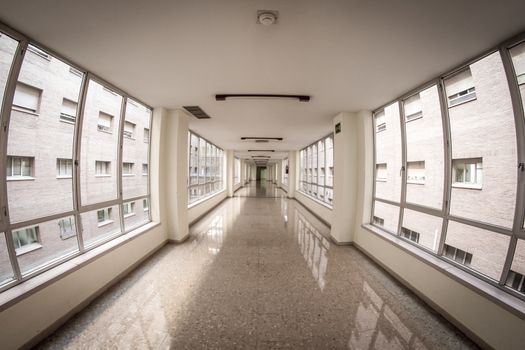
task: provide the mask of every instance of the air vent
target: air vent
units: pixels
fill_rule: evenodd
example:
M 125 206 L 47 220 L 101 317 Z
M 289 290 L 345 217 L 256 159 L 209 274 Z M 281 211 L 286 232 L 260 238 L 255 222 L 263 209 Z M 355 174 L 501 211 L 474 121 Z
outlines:
M 198 106 L 183 106 L 183 108 L 193 115 L 195 117 L 198 119 L 210 119 L 211 117 Z
M 259 143 L 267 143 L 277 141 L 281 141 L 284 139 L 281 137 L 241 137 L 242 142 L 243 141 Z
M 248 150 L 248 152 L 274 152 L 276 151 L 272 149 L 270 150 Z
M 259 139 L 254 141 L 257 143 L 268 143 L 271 141 L 269 140 L 263 139 Z

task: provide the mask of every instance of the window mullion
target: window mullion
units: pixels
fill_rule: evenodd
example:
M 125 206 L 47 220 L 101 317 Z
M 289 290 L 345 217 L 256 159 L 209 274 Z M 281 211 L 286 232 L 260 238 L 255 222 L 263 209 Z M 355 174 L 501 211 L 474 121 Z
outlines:
M 84 74 L 83 81 L 81 85 L 80 96 L 79 98 L 77 118 L 75 125 L 73 148 L 73 166 L 72 181 L 73 191 L 72 189 L 73 197 L 73 208 L 75 212 L 75 218 L 77 234 L 77 240 L 80 253 L 84 253 L 85 249 L 83 237 L 83 227 L 80 213 L 81 203 L 81 194 L 80 177 L 81 169 L 80 162 L 81 140 L 83 122 L 86 105 L 87 93 L 90 75 L 88 74 Z
M 117 167 L 116 171 L 117 177 L 117 193 L 118 205 L 120 224 L 120 232 L 123 233 L 125 232 L 124 225 L 124 219 L 123 196 L 123 183 L 122 179 L 123 167 L 123 154 L 124 132 L 125 124 L 126 110 L 128 102 L 128 97 L 125 95 L 123 95 L 121 105 L 120 118 L 118 139 L 117 160 Z
M 399 115 L 401 144 L 401 167 L 400 171 L 401 175 L 401 195 L 399 207 L 399 219 L 398 224 L 397 235 L 401 235 L 401 229 L 403 221 L 404 209 L 406 205 L 407 177 L 407 152 L 406 131 L 404 107 L 404 100 L 401 100 L 398 104 L 399 111 Z
M 369 222 L 372 223 L 374 222 L 375 203 L 376 197 L 376 186 L 377 172 L 376 165 L 377 159 L 376 155 L 377 151 L 376 148 L 377 144 L 376 121 L 376 113 L 372 113 L 372 141 L 373 145 L 372 149 L 373 153 L 372 161 L 373 165 L 373 172 L 372 177 L 373 181 L 372 192 L 372 204 L 370 214 L 370 218 Z M 335 134 L 334 136 L 334 148 L 335 146 Z M 335 158 L 334 161 L 335 164 Z
M 446 238 L 450 209 L 450 202 L 452 187 L 452 149 L 450 125 L 448 110 L 448 106 L 445 89 L 444 80 L 440 79 L 438 83 L 438 92 L 440 103 L 441 115 L 442 119 L 443 135 L 444 159 L 444 182 L 443 189 L 442 212 L 443 219 L 440 239 L 437 252 L 437 255 L 442 255 Z
M 5 88 L 4 99 L 1 112 L 2 121 L 1 126 L 2 139 L 3 141 L 0 145 L 0 149 L 2 160 L 0 175 L 4 180 L 0 190 L 1 204 L 3 209 L 1 215 L 8 253 L 13 271 L 14 277 L 18 283 L 22 281 L 22 276 L 15 249 L 10 224 L 9 211 L 7 195 L 7 188 L 6 173 L 8 134 L 12 106 L 17 82 L 28 44 L 27 40 L 24 39 L 19 41 L 17 49 L 13 58 L 11 69 L 8 76 Z

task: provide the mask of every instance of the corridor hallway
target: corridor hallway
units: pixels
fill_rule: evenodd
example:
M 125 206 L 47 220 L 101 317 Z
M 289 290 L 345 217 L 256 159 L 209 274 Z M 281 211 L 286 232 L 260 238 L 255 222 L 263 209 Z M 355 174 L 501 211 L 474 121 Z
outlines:
M 286 197 L 286 192 L 270 181 L 266 180 L 260 180 L 258 181 L 250 181 L 244 186 L 240 188 L 235 192 L 234 196 L 239 197 L 260 197 L 258 198 Z
M 328 239 L 329 230 L 296 201 L 269 195 L 281 193 L 271 184 L 252 183 L 235 197 L 226 200 L 192 227 L 190 240 L 178 245 L 169 244 L 98 298 L 37 347 L 41 348 L 92 349 L 110 348 L 161 349 L 367 349 L 371 348 L 394 349 L 454 349 L 475 348 L 471 341 L 375 264 L 351 246 L 337 246 Z

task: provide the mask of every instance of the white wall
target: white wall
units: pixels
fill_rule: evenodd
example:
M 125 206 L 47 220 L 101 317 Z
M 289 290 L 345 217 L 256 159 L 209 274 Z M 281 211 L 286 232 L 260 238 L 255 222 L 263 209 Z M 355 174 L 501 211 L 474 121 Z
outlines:
M 297 200 L 307 208 L 309 209 L 326 222 L 330 225 L 332 225 L 333 219 L 333 210 L 323 205 L 312 199 L 308 196 L 299 191 L 295 191 L 295 199 Z
M 197 204 L 193 206 L 187 210 L 188 214 L 188 223 L 192 224 L 202 216 L 212 209 L 222 201 L 228 197 L 227 190 L 222 190 L 224 191 L 219 192 L 206 200 Z

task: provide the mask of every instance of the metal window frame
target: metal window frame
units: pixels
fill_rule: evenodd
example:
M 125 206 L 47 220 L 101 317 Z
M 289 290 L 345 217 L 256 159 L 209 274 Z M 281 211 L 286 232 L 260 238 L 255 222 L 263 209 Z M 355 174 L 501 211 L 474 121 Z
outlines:
M 129 230 L 125 230 L 122 212 L 122 206 L 124 202 L 142 199 L 147 199 L 149 208 L 151 201 L 151 170 L 148 166 L 147 194 L 123 200 L 122 191 L 122 170 L 120 165 L 122 157 L 123 131 L 125 116 L 125 107 L 128 99 L 138 102 L 151 112 L 149 124 L 150 140 L 153 121 L 152 107 L 83 68 L 64 56 L 35 41 L 18 31 L 0 22 L 0 33 L 10 37 L 18 43 L 7 78 L 0 114 L 1 130 L 3 136 L 0 145 L 0 177 L 6 178 L 6 167 L 9 126 L 14 95 L 19 76 L 29 44 L 34 46 L 67 65 L 83 74 L 79 92 L 79 100 L 77 106 L 77 115 L 73 135 L 72 153 L 73 167 L 72 181 L 73 209 L 69 211 L 45 216 L 21 222 L 11 223 L 9 214 L 7 180 L 0 187 L 0 205 L 2 209 L 0 216 L 0 232 L 3 232 L 14 277 L 0 285 L 0 293 L 55 267 L 90 250 L 146 224 L 151 221 L 151 210 L 148 211 L 148 221 L 141 224 Z M 84 113 L 88 87 L 91 80 L 118 93 L 122 96 L 122 105 L 118 143 L 120 158 L 117 159 L 117 181 L 119 192 L 117 198 L 109 201 L 82 206 L 80 196 L 80 147 Z M 75 224 L 78 250 L 50 260 L 22 274 L 14 247 L 12 231 L 22 227 L 37 225 L 49 221 L 57 220 L 65 217 L 75 217 Z M 119 234 L 110 236 L 105 239 L 90 245 L 88 250 L 84 246 L 81 214 L 90 211 L 118 205 L 121 218 Z M 151 156 L 151 142 L 148 142 L 148 164 L 150 164 Z
M 189 195 L 187 206 L 188 208 L 192 206 L 197 202 L 204 200 L 211 197 L 217 193 L 221 192 L 224 188 L 223 174 L 222 170 L 224 165 L 224 149 L 223 149 L 207 139 L 190 129 L 188 132 L 188 165 L 191 165 L 191 134 L 198 138 L 198 160 L 197 162 L 198 178 L 197 184 L 191 184 L 189 179 L 191 179 L 188 166 L 187 189 L 188 190 L 195 187 L 204 186 L 204 190 L 208 184 L 212 190 L 191 200 Z M 204 167 L 205 171 L 204 176 L 204 182 L 200 183 L 200 167 L 202 158 L 204 161 Z M 208 144 L 211 149 L 215 148 L 215 152 L 210 153 L 215 153 L 215 157 L 213 159 L 207 160 L 207 156 Z M 201 140 L 205 141 L 204 156 L 201 155 Z M 217 182 L 221 183 L 221 186 L 217 189 L 215 189 L 215 183 Z M 216 164 L 216 160 L 218 160 L 219 164 Z M 206 171 L 206 167 L 209 167 L 208 171 Z M 222 153 L 222 157 L 218 154 Z
M 327 139 L 332 138 L 332 152 L 335 153 L 335 134 L 332 132 L 322 137 L 302 148 L 299 152 L 304 152 L 304 167 L 300 167 L 299 181 L 299 185 L 303 184 L 320 187 L 324 189 L 324 198 L 322 199 L 314 196 L 301 188 L 303 186 L 299 186 L 298 191 L 308 197 L 321 202 L 330 208 L 333 208 L 333 202 L 328 201 L 326 194 L 327 189 L 333 190 L 333 185 L 328 187 L 327 182 L 328 175 L 327 154 Z M 312 154 L 314 144 L 316 146 L 317 152 L 317 165 L 316 167 L 317 171 L 316 182 L 308 181 L 307 173 L 305 175 L 305 180 L 301 180 L 304 171 L 307 171 L 308 167 L 309 154 Z M 323 143 L 324 161 L 324 166 L 325 172 L 323 185 L 318 185 L 319 171 L 319 155 L 320 153 L 318 145 L 319 141 Z M 312 170 L 314 167 L 312 163 Z M 334 174 L 335 172 L 335 165 L 334 167 Z
M 525 295 L 505 285 L 513 261 L 518 239 L 525 239 L 525 115 L 523 101 L 525 96 L 521 96 L 518 83 L 509 49 L 525 42 L 525 33 L 521 33 L 478 55 L 466 61 L 460 65 L 433 79 L 420 85 L 397 98 L 375 109 L 372 116 L 373 128 L 373 178 L 376 179 L 376 154 L 377 150 L 376 131 L 376 115 L 392 104 L 398 102 L 400 106 L 401 136 L 403 165 L 406 169 L 406 151 L 407 147 L 406 126 L 402 105 L 406 99 L 436 84 L 438 90 L 443 130 L 444 170 L 444 182 L 442 208 L 437 209 L 406 202 L 406 171 L 404 173 L 401 185 L 401 199 L 399 203 L 376 197 L 376 181 L 373 181 L 372 192 L 372 206 L 370 216 L 370 224 L 386 232 L 391 232 L 373 223 L 376 201 L 399 207 L 399 219 L 397 236 L 400 236 L 404 210 L 407 209 L 438 217 L 442 219 L 441 233 L 437 253 L 408 240 L 408 242 L 438 258 L 518 298 L 525 300 Z M 457 216 L 450 215 L 450 202 L 452 191 L 452 143 L 449 113 L 449 108 L 444 80 L 494 53 L 499 53 L 504 69 L 511 98 L 516 134 L 517 161 L 518 165 L 517 170 L 516 200 L 513 224 L 511 229 Z M 499 280 L 495 280 L 486 276 L 475 270 L 444 257 L 443 253 L 450 220 L 511 237 L 510 238 L 507 253 Z

